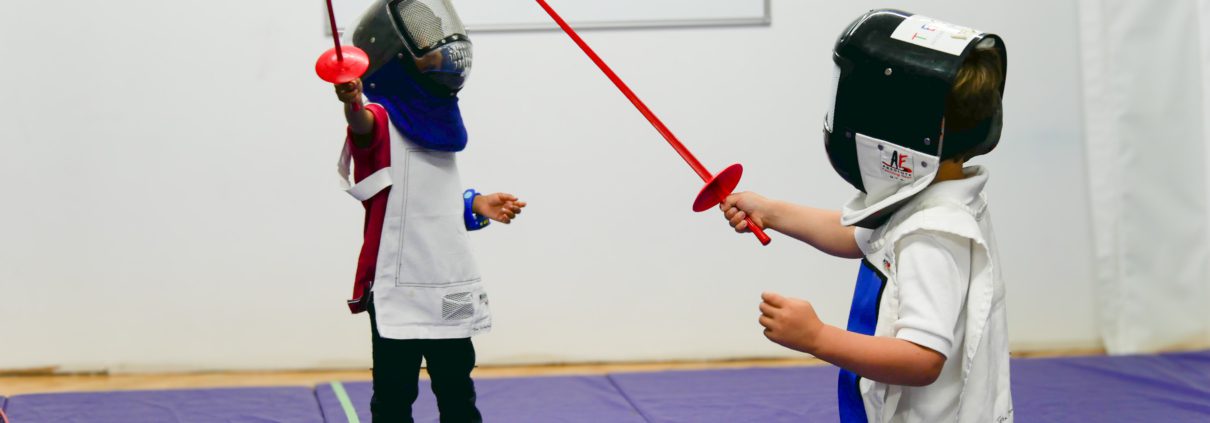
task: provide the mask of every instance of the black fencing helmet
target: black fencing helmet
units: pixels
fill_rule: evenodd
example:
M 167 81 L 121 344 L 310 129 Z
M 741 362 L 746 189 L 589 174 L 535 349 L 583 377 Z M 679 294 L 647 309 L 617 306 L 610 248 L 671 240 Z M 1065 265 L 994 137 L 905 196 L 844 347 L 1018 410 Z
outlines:
M 977 49 L 990 48 L 998 50 L 1006 74 L 1007 55 L 1003 41 L 998 36 L 897 10 L 883 9 L 868 12 L 849 25 L 840 36 L 834 48 L 834 103 L 825 119 L 824 142 L 830 162 L 839 175 L 863 193 L 846 208 L 845 224 L 874 228 L 906 201 L 930 184 L 940 162 L 961 154 L 972 156 L 991 151 L 999 141 L 1002 118 L 1002 110 L 970 131 L 943 136 L 943 122 L 947 107 L 947 99 L 963 62 Z
M 394 60 L 406 60 L 432 84 L 442 87 L 450 93 L 456 93 L 463 87 L 470 72 L 473 58 L 471 41 L 450 0 L 376 0 L 363 16 L 353 35 L 353 43 L 368 53 L 371 63 L 366 75 L 371 75 L 388 62 Z

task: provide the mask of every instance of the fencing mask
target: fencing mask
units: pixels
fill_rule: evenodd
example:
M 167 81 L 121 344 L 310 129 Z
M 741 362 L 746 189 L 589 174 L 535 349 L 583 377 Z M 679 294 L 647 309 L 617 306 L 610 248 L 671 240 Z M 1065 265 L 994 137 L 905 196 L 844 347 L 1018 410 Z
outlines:
M 353 35 L 353 43 L 368 53 L 371 63 L 366 75 L 371 75 L 386 64 L 394 60 L 410 60 L 415 66 L 416 71 L 425 78 L 427 82 L 455 94 L 463 87 L 471 69 L 472 61 L 472 45 L 461 20 L 458 16 L 450 0 L 377 0 L 365 13 Z
M 990 151 L 999 140 L 1002 116 L 998 95 L 995 99 L 996 112 L 970 129 L 944 135 L 947 100 L 962 65 L 976 49 L 995 49 L 1000 58 L 1001 75 L 1005 75 L 1007 59 L 1003 41 L 997 36 L 897 10 L 874 10 L 858 18 L 839 37 L 833 53 L 834 64 L 832 105 L 825 119 L 824 140 L 830 162 L 839 175 L 861 192 L 844 209 L 842 224 L 873 228 L 879 226 L 896 210 L 933 181 L 941 161 L 952 159 L 960 153 L 969 157 Z
M 376 0 L 363 16 L 353 35 L 353 43 L 366 52 L 370 59 L 370 66 L 364 78 L 366 96 L 386 109 L 394 126 L 407 138 L 420 146 L 434 150 L 456 152 L 464 149 L 468 138 L 456 95 L 463 87 L 470 72 L 472 60 L 472 45 L 461 21 L 449 0 Z

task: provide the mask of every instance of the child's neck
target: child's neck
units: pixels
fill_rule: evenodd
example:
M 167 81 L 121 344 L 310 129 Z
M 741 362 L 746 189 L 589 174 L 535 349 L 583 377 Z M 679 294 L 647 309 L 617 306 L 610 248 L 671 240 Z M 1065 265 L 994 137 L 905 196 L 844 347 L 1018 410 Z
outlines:
M 963 170 L 963 162 L 954 160 L 942 161 L 933 183 L 951 180 L 956 180 L 965 179 L 966 176 Z

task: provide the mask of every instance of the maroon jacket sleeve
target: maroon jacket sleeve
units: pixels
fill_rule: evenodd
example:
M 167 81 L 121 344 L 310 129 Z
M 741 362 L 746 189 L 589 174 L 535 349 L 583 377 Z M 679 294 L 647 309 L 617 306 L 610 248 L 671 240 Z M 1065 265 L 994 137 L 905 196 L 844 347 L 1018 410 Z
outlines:
M 350 146 L 350 150 L 354 164 L 354 170 L 353 174 L 354 182 L 359 182 L 366 177 L 383 168 L 390 166 L 390 156 L 389 152 L 390 138 L 389 118 L 387 112 L 378 104 L 369 104 L 365 107 L 374 115 L 374 121 L 371 132 L 367 134 L 354 134 L 351 128 L 347 128 L 346 142 Z
M 390 189 L 385 189 L 362 203 L 365 209 L 365 220 L 363 230 L 363 244 L 359 254 L 352 298 L 347 302 L 351 312 L 360 313 L 366 309 L 375 277 L 379 246 Z M 372 131 L 368 134 L 357 135 L 348 130 L 346 139 L 354 164 L 354 180 L 358 182 L 378 171 L 391 165 L 390 154 L 390 132 L 388 115 L 380 105 L 371 104 L 366 107 L 373 113 L 375 120 Z M 358 148 L 358 143 L 365 146 Z

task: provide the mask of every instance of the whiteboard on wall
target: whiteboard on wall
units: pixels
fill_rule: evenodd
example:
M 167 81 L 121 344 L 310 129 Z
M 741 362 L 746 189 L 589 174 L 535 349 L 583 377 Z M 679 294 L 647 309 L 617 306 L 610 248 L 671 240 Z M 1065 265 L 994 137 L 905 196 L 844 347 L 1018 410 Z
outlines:
M 565 19 L 576 28 L 616 28 L 697 26 L 768 25 L 771 21 L 770 0 L 548 0 L 549 4 Z M 452 0 L 469 31 L 501 31 L 555 29 L 555 25 L 535 0 Z M 342 33 L 359 19 L 364 10 L 375 0 L 334 0 L 335 13 Z M 324 26 L 328 27 L 326 7 L 322 6 Z

